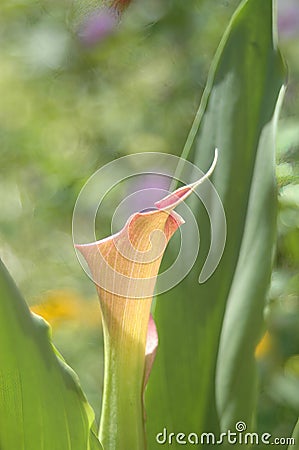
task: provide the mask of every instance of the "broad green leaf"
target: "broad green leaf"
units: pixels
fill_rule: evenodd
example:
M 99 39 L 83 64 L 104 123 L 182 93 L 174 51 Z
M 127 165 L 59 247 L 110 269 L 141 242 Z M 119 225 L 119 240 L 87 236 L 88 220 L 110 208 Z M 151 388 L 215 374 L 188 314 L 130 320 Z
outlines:
M 219 148 L 219 160 L 212 180 L 223 202 L 227 220 L 227 241 L 223 257 L 215 273 L 203 284 L 198 284 L 198 277 L 209 248 L 210 226 L 206 212 L 202 206 L 192 205 L 200 224 L 201 240 L 200 256 L 190 275 L 174 290 L 157 298 L 154 314 L 159 336 L 159 348 L 148 386 L 146 399 L 148 444 L 151 450 L 159 447 L 154 438 L 165 426 L 169 432 L 198 433 L 234 429 L 236 422 L 243 420 L 251 428 L 255 406 L 256 384 L 254 349 L 261 335 L 263 309 L 270 275 L 276 224 L 276 196 L 274 172 L 274 140 L 276 124 L 275 110 L 284 79 L 284 67 L 273 36 L 273 0 L 248 0 L 243 2 L 233 17 L 217 52 L 201 103 L 184 155 L 204 171 L 210 161 L 215 147 Z M 187 153 L 195 135 L 197 144 Z
M 81 389 L 75 373 L 66 364 L 51 343 L 48 324 L 40 317 L 32 314 L 17 289 L 1 261 L 0 262 L 0 450 L 101 450 L 102 447 L 94 432 L 94 414 Z
M 273 242 L 275 238 L 276 220 L 276 209 L 274 171 L 274 156 L 273 151 L 275 147 L 273 131 L 276 125 L 277 113 L 272 122 L 265 126 L 261 134 L 256 156 L 255 168 L 253 173 L 242 242 L 233 280 L 228 297 L 219 348 L 217 364 L 216 391 L 219 413 L 222 429 L 233 429 L 236 423 L 242 419 L 250 428 L 256 397 L 256 367 L 254 352 L 262 327 L 262 314 L 268 284 L 270 280 Z M 280 106 L 278 101 L 277 112 Z

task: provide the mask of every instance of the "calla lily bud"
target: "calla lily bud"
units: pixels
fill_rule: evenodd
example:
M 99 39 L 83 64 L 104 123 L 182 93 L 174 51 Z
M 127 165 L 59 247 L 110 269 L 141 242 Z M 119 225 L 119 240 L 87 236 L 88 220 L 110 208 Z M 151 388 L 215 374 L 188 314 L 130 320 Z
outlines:
M 157 333 L 154 322 L 150 315 L 151 304 L 158 272 L 165 249 L 170 238 L 185 221 L 172 209 L 182 202 L 213 172 L 217 158 L 217 149 L 213 163 L 207 173 L 200 180 L 177 190 L 155 204 L 157 210 L 136 213 L 131 216 L 122 230 L 114 235 L 93 243 L 76 246 L 85 258 L 98 291 L 102 313 L 105 349 L 104 393 L 100 432 L 100 438 L 105 450 L 141 450 L 145 448 L 144 427 L 143 394 L 153 364 L 158 342 Z

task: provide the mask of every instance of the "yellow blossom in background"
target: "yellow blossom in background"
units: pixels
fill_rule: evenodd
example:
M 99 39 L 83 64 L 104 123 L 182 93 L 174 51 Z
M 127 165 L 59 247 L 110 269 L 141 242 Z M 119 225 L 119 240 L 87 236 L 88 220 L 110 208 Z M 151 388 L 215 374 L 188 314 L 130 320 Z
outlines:
M 99 305 L 96 297 L 86 300 L 75 292 L 70 290 L 64 289 L 66 290 L 52 290 L 45 293 L 36 304 L 31 307 L 31 311 L 41 316 L 53 326 L 58 326 L 64 322 L 78 323 L 80 326 L 95 327 L 100 325 L 101 321 L 101 315 Z
M 267 330 L 266 332 L 261 339 L 256 347 L 255 352 L 255 356 L 257 360 L 264 359 L 270 352 L 271 354 L 271 349 L 273 348 L 271 336 Z

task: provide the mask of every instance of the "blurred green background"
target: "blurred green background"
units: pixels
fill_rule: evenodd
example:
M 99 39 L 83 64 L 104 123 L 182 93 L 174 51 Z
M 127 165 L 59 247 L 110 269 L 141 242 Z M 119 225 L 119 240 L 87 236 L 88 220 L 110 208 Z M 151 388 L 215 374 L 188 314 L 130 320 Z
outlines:
M 72 211 L 79 191 L 91 174 L 104 164 L 118 157 L 136 152 L 157 151 L 180 155 L 201 97 L 212 58 L 226 26 L 239 0 L 135 0 L 123 16 L 120 23 L 98 23 L 97 2 L 92 0 L 1 0 L 0 19 L 1 62 L 0 69 L 0 172 L 0 246 L 1 256 L 30 305 L 53 325 L 54 342 L 78 375 L 98 418 L 100 408 L 103 364 L 102 351 L 101 319 L 94 288 L 79 265 L 72 244 L 71 229 Z M 277 173 L 279 206 L 277 248 L 272 283 L 265 311 L 265 319 L 268 331 L 257 349 L 257 357 L 261 375 L 258 429 L 282 436 L 289 435 L 290 425 L 299 410 L 299 105 L 299 0 L 280 0 L 279 5 L 279 26 L 280 46 L 289 68 L 289 82 L 279 125 L 277 145 Z M 82 31 L 93 33 L 89 40 L 82 38 Z M 95 24 L 102 27 L 98 36 Z

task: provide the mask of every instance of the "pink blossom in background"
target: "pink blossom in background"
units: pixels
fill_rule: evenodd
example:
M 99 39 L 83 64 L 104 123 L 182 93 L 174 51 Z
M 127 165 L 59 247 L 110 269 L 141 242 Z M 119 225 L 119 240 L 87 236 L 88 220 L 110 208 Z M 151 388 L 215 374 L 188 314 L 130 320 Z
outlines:
M 299 0 L 278 0 L 278 29 L 280 37 L 285 38 L 293 37 L 299 33 Z
M 136 193 L 129 199 L 128 206 L 132 211 L 136 212 L 140 212 L 151 208 L 156 210 L 155 202 L 159 200 L 168 193 L 169 187 L 170 189 L 171 179 L 167 177 L 153 171 L 153 173 L 144 174 L 143 177 L 133 181 L 129 194 Z
M 114 32 L 119 22 L 121 15 L 131 2 L 131 0 L 112 0 L 105 6 L 92 12 L 85 20 L 81 25 L 78 34 L 80 41 L 87 46 L 91 46 L 96 44 L 102 41 Z
M 115 10 L 108 8 L 102 8 L 91 13 L 85 20 L 81 25 L 78 34 L 80 41 L 87 46 L 91 46 L 102 41 L 106 38 L 113 33 L 118 24 L 118 14 Z

